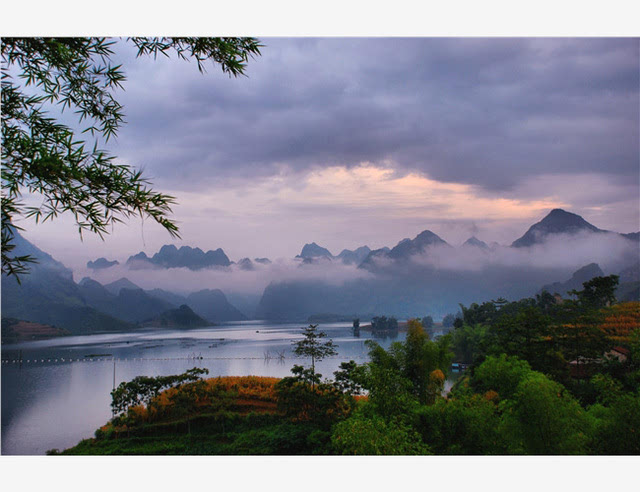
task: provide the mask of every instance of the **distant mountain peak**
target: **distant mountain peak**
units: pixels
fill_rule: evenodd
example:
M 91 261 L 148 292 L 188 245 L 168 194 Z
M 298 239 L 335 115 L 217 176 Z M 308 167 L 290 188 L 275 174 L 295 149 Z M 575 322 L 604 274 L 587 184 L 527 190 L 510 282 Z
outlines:
M 582 267 L 573 273 L 572 280 L 577 281 L 581 283 L 588 281 L 595 277 L 602 276 L 605 274 L 597 263 L 591 263 Z
M 126 278 L 124 277 L 103 286 L 105 289 L 115 295 L 119 295 L 119 294 L 122 289 L 135 290 L 142 290 L 141 288 Z
M 159 253 L 174 253 L 178 251 L 177 247 L 176 246 L 172 244 L 167 244 L 169 245 L 164 245 L 160 248 Z M 183 247 L 181 249 L 185 247 L 183 245 Z
M 333 258 L 333 256 L 328 249 L 320 246 L 317 243 L 313 242 L 304 245 L 301 252 L 297 257 L 301 258 L 305 258 L 326 257 Z
M 197 270 L 205 268 L 221 266 L 225 267 L 231 264 L 229 259 L 221 248 L 205 252 L 198 247 L 182 246 L 178 249 L 174 244 L 163 245 L 150 259 L 143 251 L 127 259 L 127 266 L 133 269 L 146 268 L 181 268 L 185 267 L 193 270 Z
M 249 271 L 254 270 L 254 265 L 252 261 L 247 257 L 240 259 L 237 263 L 238 267 L 242 270 Z
M 90 277 L 86 276 L 87 277 L 83 277 L 78 283 L 78 285 L 82 286 L 99 284 L 100 283 Z
M 369 247 L 365 245 L 357 248 L 356 250 L 343 249 L 337 257 L 345 264 L 353 264 L 357 265 L 361 264 L 364 259 L 368 256 L 371 251 Z
M 450 247 L 450 245 L 436 234 L 429 230 L 424 230 L 413 239 L 406 238 L 402 240 L 392 249 L 387 248 L 387 247 L 371 251 L 361 263 L 359 268 L 375 268 L 375 262 L 376 258 L 380 259 L 387 258 L 394 260 L 408 260 L 411 256 L 423 253 L 431 246 L 436 246 L 440 245 Z
M 177 307 L 179 308 L 166 310 L 154 318 L 144 321 L 142 326 L 166 328 L 192 328 L 208 326 L 212 324 L 195 313 L 188 305 L 184 304 Z
M 565 296 L 570 290 L 580 290 L 582 287 L 584 282 L 588 281 L 595 277 L 603 276 L 604 274 L 602 270 L 597 263 L 591 263 L 580 268 L 574 272 L 569 280 L 562 282 L 557 282 L 543 286 L 540 292 L 545 291 L 545 290 L 550 293 L 558 293 Z
M 110 261 L 103 257 L 101 257 L 93 261 L 87 262 L 87 268 L 95 270 L 110 268 L 111 267 L 120 264 L 117 260 Z
M 512 247 L 526 247 L 543 242 L 547 236 L 555 234 L 575 234 L 586 231 L 595 233 L 608 232 L 597 228 L 578 215 L 561 209 L 554 209 L 539 222 L 531 226 L 523 236 L 512 243 Z
M 196 314 L 206 319 L 214 322 L 247 320 L 247 317 L 228 301 L 224 293 L 219 289 L 205 289 L 189 294 L 186 300 L 186 304 L 192 308 Z
M 423 242 L 427 241 L 432 242 L 445 242 L 445 241 L 441 239 L 438 235 L 429 230 L 424 230 L 414 239 L 414 242 L 417 241 Z
M 484 249 L 489 249 L 489 247 L 485 242 L 478 239 L 474 236 L 472 236 L 463 243 L 463 247 L 464 246 L 478 247 Z
M 394 259 L 408 259 L 410 256 L 424 252 L 427 247 L 434 245 L 445 245 L 449 246 L 447 242 L 442 239 L 436 234 L 429 230 L 425 230 L 420 233 L 412 240 L 408 239 L 404 239 L 398 243 L 395 247 L 390 250 L 388 256 Z

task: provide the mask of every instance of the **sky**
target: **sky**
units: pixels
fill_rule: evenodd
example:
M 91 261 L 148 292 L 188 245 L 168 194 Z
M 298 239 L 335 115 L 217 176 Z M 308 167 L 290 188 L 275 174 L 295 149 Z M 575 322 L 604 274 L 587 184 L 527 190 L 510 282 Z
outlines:
M 133 47 L 119 43 L 116 58 L 127 75 L 125 90 L 115 93 L 126 114 L 126 124 L 107 148 L 122 162 L 142 169 L 157 190 L 177 197 L 173 217 L 180 225 L 182 240 L 172 240 L 166 231 L 150 221 L 132 220 L 116 227 L 105 241 L 86 235 L 82 243 L 69 216 L 41 226 L 23 222 L 26 238 L 74 269 L 99 256 L 122 261 L 141 250 L 153 255 L 163 244 L 198 246 L 204 250 L 223 248 L 230 259 L 296 256 L 305 243 L 316 242 L 337 255 L 344 248 L 392 246 L 428 228 L 455 246 L 473 235 L 487 242 L 511 243 L 555 207 L 579 214 L 597 227 L 626 233 L 640 230 L 640 99 L 640 41 L 628 38 L 262 38 L 262 56 L 250 60 L 245 77 L 231 78 L 212 65 L 201 75 L 194 64 L 174 59 L 136 59 Z

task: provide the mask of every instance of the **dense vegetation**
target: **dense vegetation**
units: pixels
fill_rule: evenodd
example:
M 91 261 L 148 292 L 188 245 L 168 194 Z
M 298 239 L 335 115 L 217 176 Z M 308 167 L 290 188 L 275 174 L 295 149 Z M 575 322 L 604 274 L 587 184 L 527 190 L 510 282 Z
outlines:
M 182 375 L 158 378 L 136 378 L 113 392 L 114 419 L 96 432 L 96 438 L 84 441 L 64 454 L 488 454 L 640 454 L 640 302 L 615 304 L 616 276 L 595 278 L 583 284 L 583 290 L 574 292 L 575 300 L 562 300 L 544 292 L 534 298 L 510 303 L 502 299 L 462 308 L 462 318 L 451 333 L 432 341 L 419 320 L 409 320 L 406 341 L 392 343 L 388 351 L 369 339 L 370 362 L 360 365 L 352 361 L 342 363 L 331 382 L 315 372 L 315 362 L 335 353 L 335 345 L 313 326 L 305 329 L 305 338 L 295 346 L 297 354 L 310 358 L 310 367 L 294 366 L 291 376 L 280 380 L 256 377 L 199 379 L 207 371 L 194 369 Z M 446 396 L 442 396 L 444 384 L 452 359 L 471 365 Z

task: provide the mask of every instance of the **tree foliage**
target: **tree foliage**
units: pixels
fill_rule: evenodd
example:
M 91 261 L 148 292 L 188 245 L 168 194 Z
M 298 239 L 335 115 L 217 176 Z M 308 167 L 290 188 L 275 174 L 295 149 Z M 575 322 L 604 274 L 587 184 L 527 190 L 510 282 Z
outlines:
M 592 309 L 599 309 L 616 303 L 615 291 L 619 282 L 619 276 L 613 275 L 604 277 L 596 277 L 588 281 L 583 283 L 583 290 L 579 291 L 575 290 L 568 292 L 578 297 L 578 302 L 584 307 Z
M 53 219 L 62 213 L 69 213 L 74 217 L 81 239 L 85 230 L 103 237 L 113 225 L 133 216 L 152 219 L 163 227 L 173 236 L 178 236 L 178 226 L 169 218 L 174 197 L 154 191 L 142 172 L 126 164 L 117 164 L 114 157 L 99 148 L 102 139 L 106 142 L 116 136 L 124 121 L 123 108 L 115 98 L 115 91 L 123 88 L 125 77 L 122 67 L 112 60 L 116 41 L 103 38 L 2 38 L 1 52 L 2 60 L 2 273 L 16 277 L 28 272 L 28 264 L 34 258 L 12 254 L 15 223 L 22 217 L 33 217 L 36 223 Z M 208 60 L 231 76 L 244 75 L 248 58 L 260 54 L 260 43 L 254 38 L 168 38 L 129 38 L 138 50 L 137 56 L 177 55 L 181 59 L 195 59 L 199 70 L 204 71 Z M 42 196 L 42 203 L 38 206 L 27 206 L 20 200 L 24 192 Z M 61 122 L 60 112 L 72 112 L 77 116 L 76 129 Z M 93 141 L 86 141 L 89 134 Z
M 337 424 L 331 438 L 333 446 L 339 454 L 350 455 L 421 455 L 432 454 L 429 448 L 422 440 L 419 434 L 410 426 L 400 421 L 393 420 L 387 421 L 377 415 L 370 418 L 363 415 L 357 415 Z
M 311 422 L 325 429 L 330 428 L 332 423 L 345 417 L 350 411 L 353 406 L 351 395 L 346 395 L 334 385 L 327 382 L 321 382 L 319 375 L 310 370 L 296 364 L 292 369 L 293 376 L 284 378 L 276 384 L 277 404 L 280 411 L 286 416 L 297 422 Z
M 584 454 L 587 450 L 590 423 L 585 412 L 578 403 L 564 387 L 541 373 L 533 371 L 519 383 L 511 405 L 506 412 L 517 420 L 519 434 L 523 440 L 525 452 L 529 454 Z
M 137 376 L 132 380 L 127 382 L 123 382 L 115 389 L 111 392 L 112 400 L 111 407 L 116 415 L 126 414 L 130 408 L 143 404 L 147 405 L 164 390 L 181 384 L 193 382 L 200 380 L 202 375 L 209 373 L 208 369 L 203 369 L 194 367 L 179 375 L 161 376 L 156 377 L 142 376 Z
M 372 332 L 375 334 L 389 332 L 398 332 L 398 323 L 396 317 L 391 317 L 387 318 L 386 316 L 377 316 L 372 318 L 371 323 Z
M 318 325 L 311 324 L 307 327 L 303 328 L 303 339 L 293 344 L 293 350 L 296 355 L 311 358 L 311 368 L 313 373 L 315 373 L 315 365 L 316 361 L 320 361 L 329 356 L 337 355 L 336 346 L 331 339 L 323 341 L 327 334 L 318 330 Z
M 423 317 L 421 321 L 422 324 L 425 329 L 431 329 L 434 325 L 434 321 L 432 317 L 433 316 L 425 316 L 427 317 Z
M 418 403 L 422 404 L 433 403 L 441 393 L 446 374 L 448 373 L 452 355 L 449 349 L 448 338 L 441 338 L 436 342 L 430 341 L 419 320 L 413 319 L 408 321 L 408 332 L 405 341 L 392 343 L 389 349 L 385 350 L 375 342 L 368 340 L 370 362 L 366 366 L 362 384 L 369 392 L 369 398 L 372 404 L 377 407 L 381 415 L 389 416 L 407 411 Z
M 439 400 L 433 405 L 423 407 L 420 411 L 418 428 L 424 440 L 433 450 L 435 454 L 456 455 L 488 455 L 505 454 L 508 448 L 507 439 L 500 431 L 500 414 L 497 405 L 491 400 L 480 394 L 475 394 L 467 398 L 452 398 Z

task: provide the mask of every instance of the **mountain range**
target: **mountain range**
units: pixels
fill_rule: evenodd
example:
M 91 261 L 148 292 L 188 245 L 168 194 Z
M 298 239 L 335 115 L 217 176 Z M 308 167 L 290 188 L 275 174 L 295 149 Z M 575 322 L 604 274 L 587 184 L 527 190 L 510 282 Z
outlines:
M 484 250 L 486 250 L 490 248 L 485 242 L 478 239 L 474 236 L 472 236 L 464 242 L 462 246 L 465 247 L 480 248 Z
M 95 260 L 96 261 L 91 261 L 87 262 L 87 268 L 94 270 L 99 270 L 106 269 L 119 264 L 118 260 L 110 261 L 102 257 Z
M 206 319 L 205 323 L 243 320 L 247 317 L 228 302 L 221 290 L 201 290 L 186 297 L 159 289 L 146 291 L 124 277 L 105 286 L 87 276 L 78 283 L 74 283 L 72 271 L 46 253 L 42 251 L 15 232 L 14 241 L 16 255 L 31 255 L 37 262 L 30 265 L 30 273 L 21 277 L 21 285 L 14 278 L 2 275 L 2 317 L 39 323 L 66 330 L 75 335 L 114 331 L 130 331 L 146 322 L 161 319 L 162 326 L 175 326 L 180 319 L 189 320 L 187 327 L 202 323 L 180 307 L 184 305 L 195 311 L 194 315 Z M 182 311 L 174 313 L 175 308 Z
M 221 248 L 205 252 L 199 248 L 192 248 L 188 246 L 183 246 L 179 249 L 173 245 L 163 245 L 159 251 L 150 258 L 143 251 L 137 254 L 129 257 L 126 264 L 130 269 L 157 268 L 180 268 L 184 267 L 194 270 L 215 267 L 226 267 L 232 264 L 230 260 Z
M 568 267 L 554 266 L 554 262 L 541 261 L 537 266 L 527 263 L 531 257 L 525 250 L 537 245 L 542 245 L 554 237 L 566 239 L 573 237 L 577 244 L 588 240 L 589 234 L 601 235 L 619 243 L 622 237 L 626 256 L 612 259 L 611 265 L 620 265 L 607 273 L 620 274 L 619 299 L 640 300 L 638 270 L 638 234 L 620 234 L 599 229 L 575 214 L 557 208 L 528 230 L 509 247 L 490 246 L 474 237 L 468 239 L 459 250 L 478 254 L 459 254 L 458 258 L 471 263 L 442 269 L 437 260 L 421 262 L 415 259 L 428 259 L 433 247 L 442 257 L 457 250 L 431 231 L 425 230 L 412 239 L 403 239 L 394 247 L 371 251 L 358 267 L 374 274 L 371 278 L 348 281 L 338 287 L 317 281 L 290 281 L 274 282 L 266 288 L 256 312 L 257 317 L 280 319 L 300 318 L 321 313 L 339 315 L 349 313 L 382 313 L 400 318 L 430 314 L 436 317 L 457 311 L 459 303 L 468 304 L 503 297 L 514 300 L 533 295 L 543 287 L 563 295 L 573 288 L 581 289 L 583 282 L 604 273 L 597 264 L 589 264 L 574 272 Z M 473 261 L 487 256 L 491 252 L 507 261 L 475 267 Z M 323 248 L 312 242 L 313 251 L 321 252 Z M 542 249 L 537 255 L 551 254 Z M 571 250 L 563 253 L 571 255 Z
M 74 334 L 135 329 L 145 323 L 159 323 L 168 326 L 180 319 L 192 319 L 191 323 L 201 323 L 185 310 L 172 312 L 186 305 L 194 315 L 210 322 L 239 321 L 248 318 L 302 320 L 321 313 L 334 316 L 375 313 L 403 318 L 430 314 L 436 318 L 457 310 L 459 303 L 481 302 L 499 297 L 514 299 L 530 296 L 544 288 L 563 295 L 594 276 L 612 273 L 621 274 L 620 296 L 631 299 L 640 297 L 640 262 L 638 258 L 638 233 L 620 234 L 599 229 L 575 214 L 556 209 L 530 228 L 509 247 L 499 247 L 502 255 L 506 250 L 512 256 L 559 235 L 587 240 L 589 234 L 622 239 L 625 250 L 636 251 L 631 257 L 615 258 L 618 270 L 604 270 L 593 262 L 578 270 L 550 265 L 534 266 L 508 262 L 484 267 L 471 264 L 460 268 L 441 268 L 437 261 L 416 263 L 415 258 L 429 258 L 433 250 L 443 254 L 458 252 L 467 261 L 495 254 L 498 247 L 472 237 L 456 249 L 430 230 L 425 230 L 412 239 L 403 239 L 392 248 L 370 249 L 367 245 L 353 250 L 344 249 L 338 256 L 314 242 L 305 244 L 297 258 L 301 263 L 336 262 L 358 266 L 363 275 L 337 285 L 318 280 L 273 280 L 261 294 L 232 292 L 229 298 L 219 289 L 201 289 L 186 295 L 161 289 L 144 290 L 125 277 L 104 285 L 91 278 L 84 278 L 76 284 L 71 270 L 27 241 L 16 233 L 16 254 L 31 254 L 39 260 L 20 287 L 12 278 L 2 277 L 2 316 L 65 328 Z M 126 263 L 130 268 L 187 268 L 195 271 L 204 268 L 226 268 L 233 264 L 221 249 L 204 253 L 200 248 L 165 246 L 150 258 L 143 251 L 129 258 Z M 244 258 L 237 263 L 238 268 L 248 271 L 271 261 L 259 257 L 252 260 Z M 94 264 L 114 263 L 97 259 Z
M 365 245 L 354 250 L 344 249 L 336 257 L 328 249 L 314 242 L 305 244 L 296 258 L 306 264 L 329 260 L 368 269 L 375 269 L 375 264 L 385 260 L 398 261 L 405 260 L 417 254 L 425 252 L 431 246 L 451 246 L 431 230 L 424 230 L 413 239 L 405 238 L 392 248 L 385 247 L 374 250 Z M 183 246 L 178 249 L 175 245 L 163 245 L 157 253 L 150 257 L 143 251 L 129 257 L 125 264 L 129 269 L 186 268 L 197 270 L 208 268 L 226 268 L 235 264 L 240 270 L 251 271 L 256 269 L 256 264 L 267 265 L 272 262 L 268 258 L 257 257 L 252 260 L 247 257 L 241 259 L 236 263 L 231 260 L 221 248 L 205 252 L 199 248 Z M 581 233 L 603 233 L 614 234 L 632 241 L 640 242 L 640 232 L 620 234 L 597 228 L 576 214 L 559 209 L 554 209 L 540 221 L 532 225 L 523 235 L 511 244 L 511 248 L 527 248 L 542 243 L 555 235 L 573 235 Z M 469 237 L 461 247 L 491 250 L 496 244 L 489 245 L 475 237 Z M 87 265 L 94 269 L 109 268 L 114 265 L 118 264 L 117 260 L 109 261 L 101 257 Z
M 102 312 L 90 306 L 84 298 L 79 285 L 74 282 L 72 271 L 46 253 L 39 249 L 15 232 L 14 237 L 15 248 L 12 253 L 18 256 L 30 255 L 38 262 L 30 264 L 30 273 L 22 277 L 20 285 L 13 277 L 2 276 L 2 290 L 1 294 L 2 316 L 22 320 L 50 325 L 57 328 L 65 329 L 74 334 L 84 334 L 97 332 L 130 330 L 135 327 L 130 323 Z
M 314 260 L 319 259 L 337 260 L 348 265 L 360 265 L 364 259 L 368 256 L 371 250 L 368 246 L 362 246 L 354 250 L 344 249 L 336 256 L 332 255 L 328 249 L 320 246 L 314 242 L 304 245 L 300 254 L 295 257 L 302 260 L 306 263 L 314 263 Z

